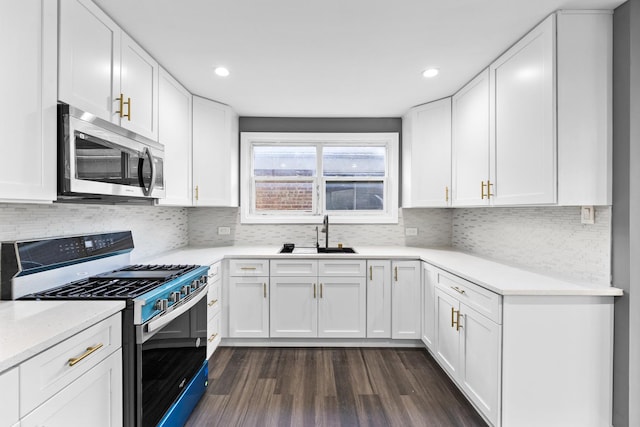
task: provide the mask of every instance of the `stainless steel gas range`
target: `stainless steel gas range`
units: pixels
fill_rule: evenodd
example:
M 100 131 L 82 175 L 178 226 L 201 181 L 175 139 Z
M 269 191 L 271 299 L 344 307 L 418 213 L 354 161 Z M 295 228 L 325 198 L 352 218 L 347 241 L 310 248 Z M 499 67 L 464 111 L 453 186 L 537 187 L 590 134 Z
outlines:
M 182 425 L 206 390 L 208 373 L 206 358 L 206 303 L 208 267 L 193 265 L 130 265 L 130 253 L 134 247 L 131 231 L 1 243 L 0 294 L 3 300 L 124 300 L 127 308 L 122 312 L 123 386 L 123 425 L 137 427 Z

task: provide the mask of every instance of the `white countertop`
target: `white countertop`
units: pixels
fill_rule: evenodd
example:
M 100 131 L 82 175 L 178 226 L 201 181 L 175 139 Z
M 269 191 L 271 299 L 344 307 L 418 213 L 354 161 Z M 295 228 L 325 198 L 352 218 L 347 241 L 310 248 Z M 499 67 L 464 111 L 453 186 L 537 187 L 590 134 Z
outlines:
M 123 301 L 0 301 L 0 372 L 18 364 L 50 347 L 74 335 L 92 325 L 124 309 L 125 305 Z
M 175 263 L 208 265 L 226 258 L 267 258 L 271 259 L 284 257 L 293 258 L 307 258 L 406 259 L 419 259 L 479 285 L 504 296 L 542 296 L 546 295 L 561 296 L 621 296 L 622 290 L 608 286 L 574 282 L 532 272 L 451 249 L 435 249 L 393 246 L 369 247 L 355 247 L 356 254 L 279 254 L 280 246 L 230 246 L 228 247 L 184 247 L 144 261 L 150 263 Z

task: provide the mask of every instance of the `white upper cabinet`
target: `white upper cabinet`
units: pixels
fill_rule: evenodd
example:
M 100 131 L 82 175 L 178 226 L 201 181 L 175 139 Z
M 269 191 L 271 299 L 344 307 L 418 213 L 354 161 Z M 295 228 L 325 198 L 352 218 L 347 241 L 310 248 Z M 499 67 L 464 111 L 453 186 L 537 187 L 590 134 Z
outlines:
M 164 170 L 166 197 L 157 202 L 162 205 L 192 206 L 192 96 L 185 88 L 163 69 L 161 69 L 159 84 L 159 142 L 164 145 L 165 153 Z
M 157 62 L 119 28 L 117 24 L 89 0 L 60 0 L 60 8 L 58 100 L 93 114 L 103 119 L 122 126 L 134 132 L 157 141 L 158 137 L 158 88 L 159 68 Z
M 489 204 L 488 192 L 489 182 L 489 71 L 484 70 L 454 95 L 452 101 L 452 206 L 480 206 Z
M 193 202 L 194 206 L 220 206 L 237 207 L 239 195 L 239 158 L 238 117 L 230 107 L 198 96 L 193 96 L 193 177 L 194 193 Z
M 0 123 L 0 133 L 4 141 L 0 144 L 0 202 L 50 202 L 56 199 L 56 81 L 57 77 L 56 58 L 56 36 L 57 18 L 55 1 L 22 0 L 13 2 L 3 2 L 0 8 L 0 37 L 3 41 L 0 46 L 0 51 L 7 62 L 0 70 L 1 91 L 5 100 L 0 108 L 3 119 Z
M 403 118 L 402 164 L 403 168 L 402 187 L 402 207 L 445 207 L 450 206 L 451 178 L 451 98 L 446 98 L 441 100 L 418 106 L 411 109 Z
M 490 65 L 491 104 L 490 113 L 491 148 L 490 167 L 491 203 L 495 205 L 540 204 L 556 203 L 556 161 L 554 69 L 555 53 L 554 35 L 555 31 L 555 22 L 553 14 L 544 21 Z

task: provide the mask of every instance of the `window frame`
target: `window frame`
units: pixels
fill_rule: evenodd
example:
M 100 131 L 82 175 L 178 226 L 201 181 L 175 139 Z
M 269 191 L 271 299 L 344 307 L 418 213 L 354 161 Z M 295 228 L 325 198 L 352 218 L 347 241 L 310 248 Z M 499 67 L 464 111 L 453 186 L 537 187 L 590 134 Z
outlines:
M 297 224 L 317 224 L 322 222 L 324 215 L 329 215 L 332 223 L 344 223 L 381 224 L 398 223 L 399 191 L 399 134 L 394 132 L 384 133 L 288 133 L 266 132 L 241 132 L 240 142 L 241 146 L 240 171 L 241 193 L 241 223 L 252 224 L 280 224 L 284 223 Z M 293 146 L 316 145 L 316 176 L 260 178 L 253 177 L 253 147 L 260 145 L 286 145 Z M 374 176 L 356 177 L 342 176 L 324 177 L 322 167 L 322 146 L 347 146 L 349 145 L 358 146 L 384 146 L 386 150 L 385 176 Z M 293 181 L 313 181 L 314 194 L 312 212 L 276 211 L 269 211 L 257 214 L 254 209 L 256 181 L 270 181 L 268 180 Z M 384 194 L 383 210 L 364 210 L 342 211 L 326 210 L 326 185 L 328 181 L 345 181 L 349 182 L 364 181 L 382 181 Z

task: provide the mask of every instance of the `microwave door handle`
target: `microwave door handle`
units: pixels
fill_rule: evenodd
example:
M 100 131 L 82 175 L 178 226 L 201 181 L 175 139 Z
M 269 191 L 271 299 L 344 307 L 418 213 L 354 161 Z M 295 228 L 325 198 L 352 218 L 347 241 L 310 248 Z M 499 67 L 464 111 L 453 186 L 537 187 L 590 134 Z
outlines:
M 155 185 L 156 173 L 155 165 L 153 161 L 153 157 L 151 152 L 148 147 L 144 147 L 143 156 L 140 157 L 138 161 L 138 176 L 139 184 L 145 196 L 150 196 L 152 193 Z M 148 189 L 144 182 L 143 169 L 145 160 L 145 156 L 148 160 L 150 165 L 151 171 L 151 177 L 150 181 Z

